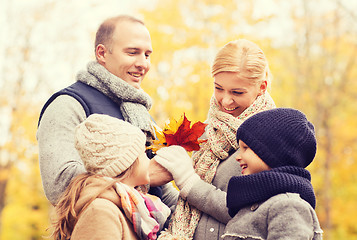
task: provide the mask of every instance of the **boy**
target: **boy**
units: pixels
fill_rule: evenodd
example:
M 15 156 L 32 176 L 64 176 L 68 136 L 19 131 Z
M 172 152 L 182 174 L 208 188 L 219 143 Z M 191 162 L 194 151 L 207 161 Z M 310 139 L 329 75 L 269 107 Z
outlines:
M 279 108 L 258 113 L 245 121 L 239 128 L 237 132 L 237 139 L 240 149 L 236 159 L 240 164 L 243 176 L 234 176 L 229 180 L 227 195 L 227 206 L 230 214 L 233 218 L 228 222 L 222 239 L 322 239 L 322 233 L 317 216 L 314 210 L 316 202 L 314 191 L 311 182 L 311 174 L 305 169 L 313 160 L 316 153 L 316 141 L 314 127 L 306 118 L 304 114 L 297 110 L 286 108 Z

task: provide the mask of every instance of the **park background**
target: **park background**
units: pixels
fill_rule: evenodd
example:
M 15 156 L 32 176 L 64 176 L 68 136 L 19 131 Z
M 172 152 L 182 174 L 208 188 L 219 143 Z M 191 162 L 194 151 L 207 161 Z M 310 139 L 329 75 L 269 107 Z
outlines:
M 94 38 L 96 29 L 105 18 L 124 13 L 136 16 L 144 20 L 151 34 L 154 52 L 151 57 L 152 67 L 142 85 L 143 89 L 152 96 L 154 104 L 150 112 L 159 125 L 163 126 L 169 118 L 178 118 L 184 113 L 193 122 L 206 120 L 209 100 L 213 92 L 213 80 L 210 74 L 210 67 L 216 52 L 227 42 L 239 38 L 246 38 L 258 44 L 266 54 L 273 76 L 270 92 L 278 107 L 290 107 L 302 110 L 315 125 L 318 141 L 318 151 L 315 161 L 308 168 L 312 174 L 312 181 L 317 197 L 317 213 L 324 232 L 324 239 L 357 239 L 357 176 L 357 130 L 356 126 L 357 104 L 357 1 L 341 0 L 139 0 L 0 0 L 0 199 L 0 240 L 41 239 L 49 234 L 47 230 L 53 209 L 44 196 L 39 169 L 36 136 L 37 122 L 41 108 L 50 95 L 73 82 L 78 71 L 85 68 L 88 61 L 94 59 Z

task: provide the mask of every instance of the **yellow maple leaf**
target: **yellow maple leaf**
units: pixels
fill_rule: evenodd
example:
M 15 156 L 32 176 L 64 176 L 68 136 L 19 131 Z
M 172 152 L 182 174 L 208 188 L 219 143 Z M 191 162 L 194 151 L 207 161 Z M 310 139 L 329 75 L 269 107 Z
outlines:
M 165 126 L 163 130 L 163 133 L 168 134 L 172 134 L 176 133 L 178 129 L 183 122 L 184 118 L 184 116 L 180 116 L 182 117 L 177 121 L 175 119 L 171 118 L 168 123 L 165 123 Z
M 165 125 L 163 129 L 156 125 L 154 125 L 154 127 L 156 138 L 153 142 L 151 146 L 148 147 L 148 149 L 150 149 L 154 152 L 167 145 L 165 134 L 175 134 L 182 123 L 184 118 L 182 115 L 181 117 L 178 121 L 172 118 L 165 122 Z

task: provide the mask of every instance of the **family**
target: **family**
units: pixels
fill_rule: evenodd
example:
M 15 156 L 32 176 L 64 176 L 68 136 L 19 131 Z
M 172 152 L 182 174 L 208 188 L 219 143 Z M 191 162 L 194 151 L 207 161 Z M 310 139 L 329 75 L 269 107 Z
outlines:
M 315 158 L 317 144 L 313 125 L 301 111 L 289 108 L 277 108 L 267 90 L 271 78 L 268 62 L 262 50 L 253 42 L 243 39 L 232 41 L 223 46 L 216 55 L 211 70 L 214 81 L 214 92 L 210 102 L 205 132 L 202 138 L 207 140 L 190 156 L 184 148 L 175 145 L 161 148 L 155 153 L 146 150 L 155 138 L 154 123 L 149 113 L 152 103 L 150 97 L 140 86 L 150 67 L 150 56 L 153 51 L 149 31 L 141 20 L 126 14 L 104 20 L 97 31 L 95 41 L 95 60 L 88 63 L 86 70 L 78 72 L 75 83 L 53 94 L 45 104 L 40 114 L 37 134 L 41 175 L 46 198 L 55 206 L 56 214 L 52 228 L 52 239 L 193 239 L 197 240 L 236 239 L 322 239 L 322 231 L 314 209 L 316 201 L 310 173 L 306 168 Z M 173 186 L 173 179 L 177 188 Z

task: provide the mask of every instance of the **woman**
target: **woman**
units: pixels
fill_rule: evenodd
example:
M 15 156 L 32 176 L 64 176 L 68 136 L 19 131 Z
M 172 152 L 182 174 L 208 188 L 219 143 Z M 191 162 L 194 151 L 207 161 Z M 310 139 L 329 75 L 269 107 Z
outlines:
M 175 146 L 164 148 L 157 151 L 156 161 L 170 171 L 180 191 L 180 197 L 176 208 L 167 231 L 162 232 L 159 239 L 193 239 L 202 240 L 219 239 L 224 232 L 225 225 L 231 218 L 228 213 L 226 203 L 226 195 L 227 185 L 230 178 L 237 175 L 238 164 L 235 160 L 235 156 L 239 147 L 235 139 L 238 127 L 249 117 L 259 112 L 270 109 L 275 108 L 274 102 L 267 91 L 267 87 L 270 82 L 270 72 L 268 63 L 262 50 L 255 44 L 247 40 L 241 39 L 227 43 L 216 55 L 212 68 L 212 75 L 214 79 L 214 94 L 211 99 L 207 122 L 206 135 L 208 141 L 204 143 L 199 151 L 195 152 L 192 158 L 194 166 L 194 172 L 187 159 L 188 157 L 179 147 Z

